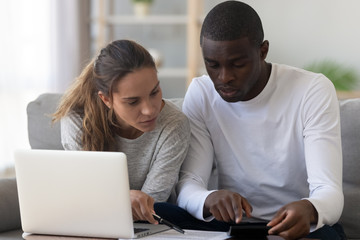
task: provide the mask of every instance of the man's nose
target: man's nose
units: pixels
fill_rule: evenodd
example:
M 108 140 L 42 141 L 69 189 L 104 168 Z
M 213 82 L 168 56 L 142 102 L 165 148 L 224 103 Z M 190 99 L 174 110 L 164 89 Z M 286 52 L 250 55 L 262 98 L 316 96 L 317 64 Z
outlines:
M 233 72 L 231 71 L 232 70 L 226 67 L 224 67 L 220 69 L 219 78 L 219 80 L 223 83 L 227 83 L 233 80 L 234 78 Z

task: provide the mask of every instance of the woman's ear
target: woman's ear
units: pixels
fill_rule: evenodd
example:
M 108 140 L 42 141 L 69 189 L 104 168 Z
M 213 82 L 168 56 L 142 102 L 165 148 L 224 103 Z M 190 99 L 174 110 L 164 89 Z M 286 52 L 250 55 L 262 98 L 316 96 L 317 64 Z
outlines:
M 103 94 L 101 90 L 100 92 L 99 90 L 98 95 L 100 98 L 109 109 L 111 107 L 111 103 L 109 97 Z
M 269 49 L 269 42 L 270 41 L 266 40 L 261 44 L 260 51 L 260 57 L 263 59 L 261 60 L 265 60 Z

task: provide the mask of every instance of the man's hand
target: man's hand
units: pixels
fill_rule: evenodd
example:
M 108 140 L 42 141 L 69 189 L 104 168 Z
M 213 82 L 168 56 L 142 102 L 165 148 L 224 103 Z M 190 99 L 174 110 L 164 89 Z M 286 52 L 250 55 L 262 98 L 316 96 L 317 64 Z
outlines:
M 204 206 L 203 213 L 204 217 L 209 217 L 207 216 L 213 215 L 217 220 L 227 222 L 231 222 L 240 223 L 241 219 L 242 219 L 243 211 L 246 213 L 247 217 L 251 217 L 252 207 L 244 197 L 237 193 L 226 190 L 219 190 L 214 192 L 213 192 L 206 198 Z
M 269 234 L 273 234 L 278 235 L 286 239 L 297 239 L 305 236 L 309 234 L 310 230 L 310 223 L 316 223 L 318 218 L 316 209 L 314 207 L 308 200 L 303 200 L 299 201 L 293 202 L 284 206 L 278 211 L 274 217 L 267 225 L 273 227 L 269 230 Z
M 154 199 L 148 195 L 141 191 L 137 190 L 131 190 L 130 193 L 131 205 L 132 207 L 133 221 L 142 220 L 148 221 L 148 222 L 153 224 L 157 224 L 158 222 L 154 219 L 152 214 L 155 213 L 153 208 L 154 204 Z

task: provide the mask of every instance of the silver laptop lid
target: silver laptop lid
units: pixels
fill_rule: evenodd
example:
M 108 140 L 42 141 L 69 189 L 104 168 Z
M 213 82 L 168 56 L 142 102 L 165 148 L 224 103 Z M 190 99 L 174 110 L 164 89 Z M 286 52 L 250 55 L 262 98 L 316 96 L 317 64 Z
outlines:
M 22 227 L 24 232 L 39 234 L 117 238 L 129 238 L 134 237 L 127 166 L 125 153 L 115 152 L 62 151 L 58 150 L 17 150 L 14 154 Z

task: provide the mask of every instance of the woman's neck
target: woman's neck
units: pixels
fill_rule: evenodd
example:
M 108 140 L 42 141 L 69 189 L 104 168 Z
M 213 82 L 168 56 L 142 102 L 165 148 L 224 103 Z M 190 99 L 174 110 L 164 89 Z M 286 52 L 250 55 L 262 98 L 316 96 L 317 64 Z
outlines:
M 139 137 L 143 134 L 143 132 L 135 128 L 132 127 L 127 129 L 121 128 L 117 128 L 115 129 L 115 133 L 119 136 L 123 138 L 130 139 L 135 139 Z

